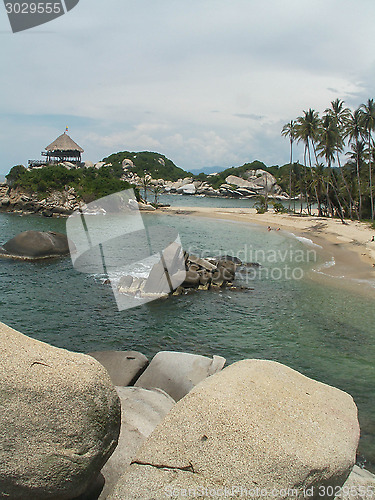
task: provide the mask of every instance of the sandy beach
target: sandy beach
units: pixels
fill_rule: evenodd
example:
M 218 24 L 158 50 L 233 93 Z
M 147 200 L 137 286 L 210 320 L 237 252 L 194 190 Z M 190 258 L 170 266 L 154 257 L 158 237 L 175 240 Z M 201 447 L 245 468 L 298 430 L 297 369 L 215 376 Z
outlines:
M 328 257 L 333 256 L 336 264 L 325 271 L 325 274 L 334 277 L 341 277 L 353 280 L 364 280 L 375 279 L 375 242 L 371 240 L 375 234 L 375 230 L 370 228 L 368 224 L 362 222 L 346 220 L 344 225 L 340 220 L 313 216 L 303 216 L 284 214 L 280 214 L 270 211 L 264 214 L 259 214 L 252 208 L 177 207 L 166 207 L 161 209 L 163 212 L 174 215 L 204 217 L 256 224 L 275 230 L 279 228 L 283 231 L 291 232 L 296 235 L 308 238 L 321 247 Z M 358 281 L 357 285 L 362 284 Z

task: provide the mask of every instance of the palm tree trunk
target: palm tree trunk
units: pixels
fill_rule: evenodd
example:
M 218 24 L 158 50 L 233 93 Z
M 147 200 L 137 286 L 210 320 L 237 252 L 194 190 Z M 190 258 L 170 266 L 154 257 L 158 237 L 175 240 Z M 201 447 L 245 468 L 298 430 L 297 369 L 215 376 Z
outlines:
M 353 198 L 344 174 L 341 164 L 338 152 L 337 153 L 337 160 L 341 176 L 343 181 L 350 200 L 349 205 L 349 211 L 351 220 L 353 220 L 352 208 L 354 205 Z M 358 212 L 356 208 L 355 211 L 356 209 L 357 219 L 358 217 Z
M 371 134 L 369 136 L 369 183 L 370 191 L 371 211 L 371 219 L 374 220 L 374 201 L 372 187 L 372 161 Z
M 291 207 L 291 201 L 292 183 L 292 170 L 293 152 L 293 140 L 291 137 L 290 142 L 290 163 L 289 182 L 289 197 L 288 210 L 290 213 Z

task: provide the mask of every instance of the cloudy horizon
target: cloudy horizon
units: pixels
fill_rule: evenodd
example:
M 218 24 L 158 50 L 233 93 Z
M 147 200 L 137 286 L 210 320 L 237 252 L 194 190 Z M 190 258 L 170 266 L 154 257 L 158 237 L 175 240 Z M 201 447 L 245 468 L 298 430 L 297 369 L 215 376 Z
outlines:
M 375 96 L 374 84 L 375 80 L 373 15 L 375 7 L 371 0 L 313 0 L 266 0 L 260 4 L 250 0 L 212 0 L 181 2 L 162 0 L 116 1 L 80 0 L 79 4 L 67 14 L 45 25 L 12 35 L 5 10 L 0 8 L 1 62 L 3 68 L 0 83 L 2 93 L 0 174 L 6 174 L 12 166 L 40 156 L 40 152 L 69 126 L 69 135 L 86 150 L 82 159 L 96 162 L 116 151 L 155 151 L 165 155 L 185 170 L 214 166 L 229 167 L 258 159 L 268 165 L 285 164 L 289 159 L 289 143 L 280 133 L 283 125 L 310 107 L 321 113 L 338 97 L 353 109 Z M 302 161 L 302 146 L 297 153 Z

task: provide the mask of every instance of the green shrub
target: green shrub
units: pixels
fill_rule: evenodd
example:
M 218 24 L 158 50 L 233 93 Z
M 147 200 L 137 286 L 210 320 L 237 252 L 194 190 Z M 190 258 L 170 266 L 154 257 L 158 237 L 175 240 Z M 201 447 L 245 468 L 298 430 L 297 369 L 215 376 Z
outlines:
M 288 209 L 280 202 L 273 202 L 272 204 L 273 208 L 276 213 L 288 213 Z

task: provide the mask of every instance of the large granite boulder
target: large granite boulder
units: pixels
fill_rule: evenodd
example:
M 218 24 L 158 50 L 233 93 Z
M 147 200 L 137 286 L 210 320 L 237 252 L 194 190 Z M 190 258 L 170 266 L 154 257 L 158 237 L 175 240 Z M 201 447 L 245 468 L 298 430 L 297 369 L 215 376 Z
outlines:
M 69 247 L 68 240 L 66 235 L 54 232 L 28 231 L 19 234 L 0 247 L 0 257 L 6 257 L 28 259 L 28 260 L 41 259 L 59 256 L 63 256 L 69 254 Z
M 134 351 L 99 351 L 88 353 L 91 356 L 101 363 L 106 369 L 111 379 L 112 383 L 116 386 L 126 386 L 131 385 L 134 380 L 138 377 L 148 362 L 148 358 L 141 353 Z
M 197 384 L 204 379 L 222 369 L 226 360 L 219 356 L 213 356 L 213 359 L 203 356 L 177 352 L 161 351 L 155 355 L 151 362 L 144 372 L 136 382 L 135 386 L 147 388 L 147 389 L 158 388 L 162 389 L 176 401 L 182 398 Z
M 0 412 L 1 416 L 0 437 L 0 491 L 3 498 L 26 500 L 68 500 L 82 495 L 94 481 L 116 446 L 119 434 L 121 410 L 120 401 L 105 369 L 92 357 L 56 348 L 28 337 L 0 323 Z
M 236 363 L 203 381 L 175 405 L 141 448 L 136 458 L 119 481 L 109 500 L 183 498 L 189 489 L 202 492 L 200 498 L 222 498 L 224 489 L 231 492 L 231 498 L 306 498 L 307 492 L 313 498 L 328 498 L 329 494 L 320 496 L 319 486 L 341 486 L 347 478 L 355 462 L 359 433 L 356 407 L 351 396 L 337 389 L 310 379 L 287 367 L 273 361 L 245 360 Z M 210 494 L 204 494 L 204 487 L 209 488 Z M 247 488 L 246 495 L 240 488 Z M 294 495 L 285 494 L 289 489 Z
M 104 500 L 113 489 L 117 482 L 136 455 L 141 445 L 170 410 L 174 406 L 175 402 L 170 396 L 160 389 L 147 390 L 142 388 L 134 387 L 116 387 L 119 396 L 121 401 L 121 430 L 118 445 L 115 451 L 103 468 L 102 473 L 105 478 L 105 486 L 99 498 Z

